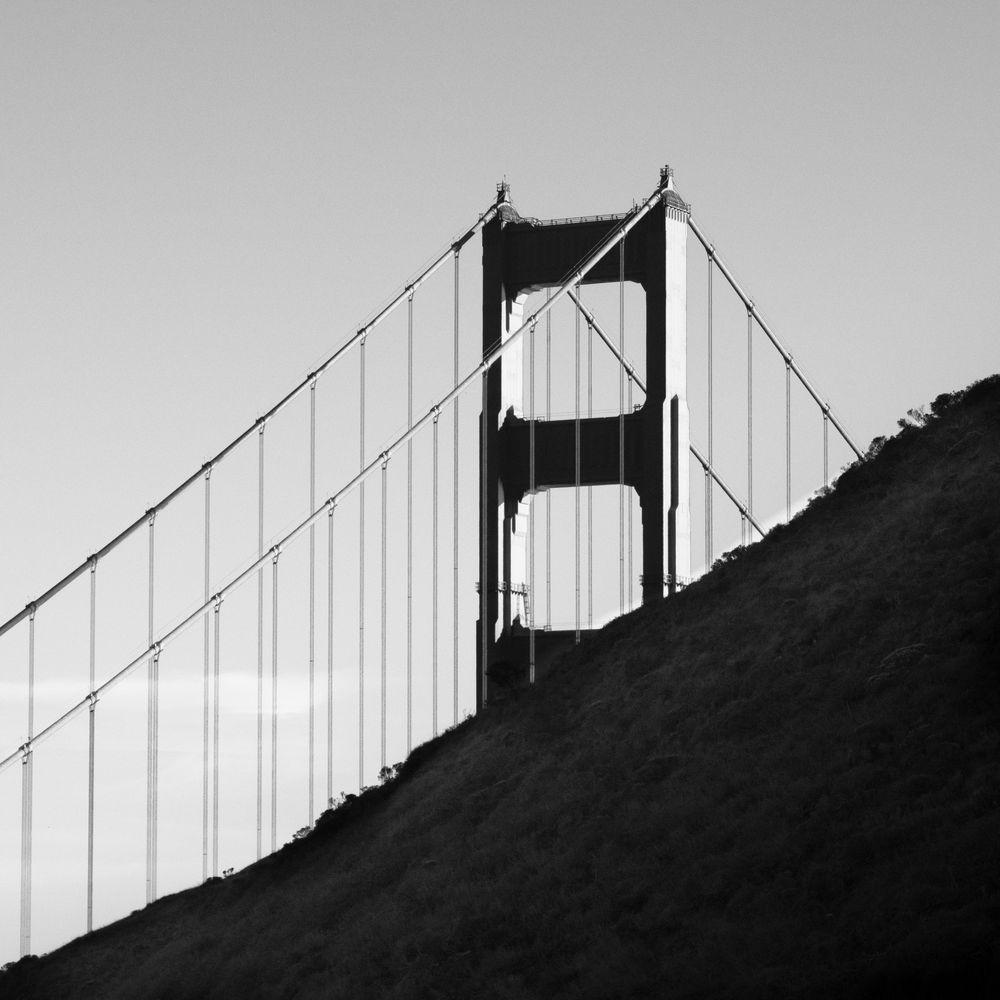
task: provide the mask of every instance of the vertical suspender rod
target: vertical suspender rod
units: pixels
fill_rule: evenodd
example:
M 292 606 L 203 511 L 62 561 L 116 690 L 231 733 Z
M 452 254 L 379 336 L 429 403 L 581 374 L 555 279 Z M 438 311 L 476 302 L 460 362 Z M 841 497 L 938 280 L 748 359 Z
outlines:
M 36 609 L 33 605 L 29 607 L 28 652 L 28 681 L 27 742 L 22 752 L 22 798 L 20 914 L 20 934 L 21 956 L 31 954 L 32 837 L 33 827 L 32 819 L 33 797 L 33 749 L 31 743 L 33 736 L 34 692 L 35 626 Z
M 713 294 L 714 248 L 710 246 L 707 249 L 707 372 L 707 454 L 709 466 L 713 464 L 714 378 L 713 369 Z M 714 525 L 713 495 L 714 491 L 714 483 L 706 469 L 705 473 L 706 543 L 705 568 L 706 572 L 711 569 L 714 559 L 713 531 Z
M 335 503 L 331 502 L 328 507 L 327 528 L 328 536 L 327 625 L 327 760 L 326 805 L 331 807 L 333 800 L 333 727 L 334 681 L 333 676 L 334 658 L 334 519 Z
M 752 304 L 747 307 L 747 509 L 752 515 L 753 509 L 753 363 L 753 343 L 752 339 L 753 327 L 753 312 Z M 752 531 L 747 539 L 752 541 Z
M 358 763 L 359 767 L 359 790 L 364 787 L 364 721 L 365 625 L 365 499 L 365 485 L 363 480 L 359 487 L 359 658 L 359 727 L 358 731 L 359 745 Z M 360 395 L 359 466 L 362 471 L 365 467 L 365 356 L 366 347 L 364 337 L 360 345 Z
M 309 528 L 309 597 L 308 676 L 309 698 L 308 731 L 308 786 L 307 805 L 308 825 L 312 825 L 315 819 L 314 800 L 315 774 L 315 562 L 315 524 Z M 316 379 L 310 384 L 310 439 L 309 494 L 310 510 L 316 510 Z
M 432 435 L 432 614 L 432 736 L 438 736 L 438 726 L 439 694 L 438 690 L 439 616 L 438 606 L 439 600 L 439 443 L 439 415 L 435 412 Z
M 786 456 L 786 523 L 791 517 L 791 371 L 790 362 L 786 359 L 785 368 L 786 436 L 785 448 Z
M 525 603 L 525 611 L 529 633 L 529 683 L 534 683 L 536 674 L 535 597 L 535 538 L 536 458 L 535 422 L 536 418 L 535 403 L 535 356 L 536 324 L 532 324 L 529 331 L 529 516 L 528 554 L 529 558 L 527 596 Z
M 381 663 L 380 692 L 380 770 L 385 768 L 387 763 L 386 750 L 387 666 L 387 460 L 383 460 L 381 471 L 381 572 L 380 576 L 381 594 L 381 634 L 380 645 Z
M 256 816 L 257 824 L 256 837 L 257 859 L 261 859 L 263 852 L 263 691 L 264 677 L 263 670 L 264 584 L 263 577 L 264 571 L 262 566 L 257 571 L 257 657 L 258 661 L 257 684 L 257 761 L 256 784 Z M 259 425 L 258 440 L 258 560 L 263 559 L 264 525 L 264 432 L 266 424 L 263 420 Z M 208 584 L 206 580 L 206 604 L 208 599 Z M 206 643 L 207 641 L 207 618 L 206 620 Z
M 577 309 L 574 314 L 575 318 L 575 336 L 574 387 L 575 397 L 574 420 L 574 453 L 575 485 L 574 489 L 575 511 L 575 557 L 574 561 L 575 575 L 575 642 L 579 644 L 581 636 L 581 397 L 580 387 L 581 379 L 581 336 L 580 313 Z M 579 283 L 576 290 L 579 296 Z
M 457 400 L 454 411 L 453 471 L 453 649 L 453 723 L 457 725 L 459 708 L 459 417 L 460 409 Z M 454 346 L 453 350 L 454 384 L 458 384 L 460 377 L 459 329 L 460 325 L 460 251 L 457 247 L 454 252 Z
M 482 386 L 482 405 L 480 421 L 480 484 L 481 498 L 480 549 L 481 564 L 484 568 L 487 564 L 487 518 L 491 516 L 488 504 L 489 498 L 486 463 L 488 432 L 487 423 L 488 411 L 488 385 L 489 369 L 484 367 L 481 374 Z M 488 620 L 488 587 L 493 585 L 481 578 L 479 582 L 480 616 L 480 666 L 481 674 L 479 681 L 481 688 L 483 705 L 487 704 L 488 696 L 487 677 L 488 631 L 494 628 L 494 623 Z
M 587 489 L 587 630 L 593 629 L 593 486 L 588 484 Z M 587 415 L 588 423 L 593 417 L 593 325 L 588 316 L 587 325 Z
M 406 652 L 406 737 L 407 755 L 412 750 L 412 641 L 413 569 L 413 444 L 411 439 L 407 444 L 407 504 L 406 527 L 407 565 Z M 413 296 L 411 292 L 408 302 L 407 373 L 407 426 L 412 425 L 413 419 Z M 433 664 L 434 685 L 436 690 L 436 658 Z M 433 709 L 436 715 L 436 704 Z
M 212 754 L 213 762 L 212 823 L 212 864 L 213 876 L 219 877 L 219 791 L 220 771 L 219 748 L 220 732 L 220 612 L 222 599 L 217 597 L 213 614 L 214 628 L 213 695 L 213 741 Z
M 828 437 L 829 415 L 829 409 L 828 405 L 824 405 L 823 412 L 823 469 L 824 487 L 829 487 L 828 450 Z
M 624 477 L 624 382 L 625 376 L 624 369 L 620 367 L 618 372 L 619 380 L 619 552 L 620 615 L 625 611 L 625 525 L 624 508 L 625 500 Z M 624 236 L 619 243 L 619 353 L 625 357 L 624 298 Z
M 627 499 L 627 527 L 628 545 L 627 566 L 628 588 L 628 609 L 632 611 L 634 603 L 633 544 L 633 501 L 630 494 Z M 630 415 L 633 411 L 633 378 L 629 373 L 627 384 L 627 407 Z
M 154 701 L 153 735 L 154 739 L 153 774 L 153 805 L 152 848 L 151 854 L 152 862 L 152 898 L 154 902 L 158 897 L 157 879 L 158 871 L 158 778 L 159 774 L 158 759 L 159 735 L 159 669 L 160 651 L 157 644 L 153 659 L 153 672 L 155 696 Z
M 96 685 L 96 584 L 97 556 L 92 556 L 90 560 L 90 637 L 89 660 L 89 700 L 88 781 L 87 885 L 87 932 L 93 931 L 94 848 L 95 790 L 95 755 L 96 697 L 94 693 Z
M 274 546 L 272 560 L 272 624 L 271 723 L 271 852 L 277 850 L 277 786 L 278 742 L 278 716 L 277 712 L 278 694 L 278 568 L 280 547 Z
M 552 618 L 551 584 L 552 574 L 551 555 L 552 517 L 552 491 L 548 490 L 546 494 L 546 552 L 545 556 L 546 566 L 546 624 L 551 628 Z M 546 329 L 546 359 L 545 363 L 546 379 L 545 395 L 546 421 L 551 421 L 551 313 L 547 312 L 545 317 Z M 551 290 L 546 288 L 546 303 L 551 297 Z
M 202 772 L 203 799 L 202 806 L 202 881 L 208 878 L 209 852 L 209 802 L 210 796 L 209 775 L 210 753 L 209 747 L 210 737 L 210 614 L 206 611 L 203 624 L 203 653 Z M 204 479 L 204 579 L 203 583 L 204 603 L 208 603 L 210 596 L 210 542 L 211 504 L 211 465 L 206 468 Z
M 146 898 L 147 904 L 155 900 L 155 843 L 156 811 L 156 767 L 157 663 L 155 653 L 147 663 L 147 785 L 146 852 Z M 149 515 L 148 554 L 148 641 L 151 648 L 154 640 L 154 536 L 155 512 L 151 511 Z

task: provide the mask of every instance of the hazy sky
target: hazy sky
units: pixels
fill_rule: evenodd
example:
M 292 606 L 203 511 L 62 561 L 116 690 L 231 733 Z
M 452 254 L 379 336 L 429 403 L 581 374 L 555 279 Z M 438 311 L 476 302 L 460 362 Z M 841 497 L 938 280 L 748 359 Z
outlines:
M 650 193 L 665 162 L 698 220 L 863 446 L 910 408 L 1000 369 L 1000 212 L 995 192 L 1000 162 L 1000 9 L 994 2 L 548 3 L 90 3 L 7 2 L 0 7 L 0 511 L 0 619 L 7 618 L 124 527 L 230 440 L 349 336 L 368 315 L 493 199 L 497 181 L 506 176 L 522 214 L 550 217 L 621 211 Z

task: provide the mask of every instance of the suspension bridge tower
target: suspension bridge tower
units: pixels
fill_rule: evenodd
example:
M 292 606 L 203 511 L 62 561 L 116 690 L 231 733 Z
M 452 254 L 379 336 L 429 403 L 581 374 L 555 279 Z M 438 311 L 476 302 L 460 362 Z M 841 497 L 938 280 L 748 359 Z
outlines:
M 487 372 L 480 432 L 480 618 L 477 624 L 477 702 L 482 707 L 498 685 L 529 677 L 529 626 L 516 612 L 515 592 L 527 578 L 529 493 L 568 487 L 622 484 L 638 493 L 642 524 L 642 603 L 660 599 L 690 577 L 689 436 L 686 390 L 686 243 L 690 208 L 674 191 L 672 169 L 661 170 L 659 202 L 583 278 L 583 283 L 637 282 L 645 291 L 646 393 L 643 405 L 625 415 L 580 419 L 578 449 L 576 419 L 538 421 L 524 418 L 522 340 L 515 345 Z M 522 326 L 524 304 L 530 291 L 561 286 L 583 258 L 624 223 L 629 214 L 566 220 L 525 220 L 518 215 L 503 184 L 499 211 L 483 228 L 483 356 Z M 535 664 L 542 666 L 575 642 L 575 630 L 537 630 L 533 638 Z M 529 469 L 533 423 L 534 467 Z

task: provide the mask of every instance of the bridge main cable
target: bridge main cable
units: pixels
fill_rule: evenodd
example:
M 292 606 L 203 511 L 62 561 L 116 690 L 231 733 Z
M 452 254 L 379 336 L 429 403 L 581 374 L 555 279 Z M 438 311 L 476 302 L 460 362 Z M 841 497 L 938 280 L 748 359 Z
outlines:
M 381 469 L 382 463 L 417 434 L 445 408 L 450 405 L 483 377 L 522 338 L 532 325 L 544 316 L 566 295 L 572 296 L 572 288 L 623 238 L 649 213 L 662 198 L 664 188 L 657 186 L 656 190 L 630 213 L 617 227 L 566 276 L 557 290 L 504 341 L 498 344 L 453 388 L 338 491 L 290 531 L 265 554 L 256 559 L 219 590 L 213 598 L 197 607 L 85 698 L 0 761 L 0 773 L 74 718 L 91 703 L 91 698 L 103 696 L 161 648 L 180 634 L 212 608 L 214 603 L 243 584 L 271 558 L 275 563 L 281 551 L 350 493 Z M 408 293 L 404 292 L 400 300 L 404 302 Z M 486 221 L 483 216 L 475 229 Z M 311 376 L 302 385 L 308 387 Z M 147 514 L 140 523 L 147 523 Z
M 92 559 L 101 559 L 149 522 L 149 514 L 157 514 L 168 506 L 204 475 L 207 470 L 215 467 L 240 445 L 314 383 L 316 379 L 330 369 L 400 306 L 419 287 L 435 273 L 496 214 L 500 203 L 498 194 L 498 200 L 478 216 L 475 223 L 447 246 L 417 277 L 413 279 L 351 337 L 256 421 L 168 494 L 64 577 L 0 626 L 0 637 L 58 594 L 67 586 L 89 570 Z
M 608 334 L 603 330 L 592 311 L 587 308 L 572 290 L 569 295 L 588 323 L 606 345 L 626 373 L 645 396 L 646 384 L 629 360 L 621 353 Z M 725 493 L 741 513 L 757 531 L 762 538 L 765 532 L 752 516 L 746 504 L 741 501 L 715 470 L 711 462 L 689 441 L 689 451 L 702 466 L 705 472 Z
M 832 412 L 827 402 L 823 401 L 814 387 L 795 362 L 792 355 L 781 343 L 772 331 L 752 300 L 740 285 L 719 255 L 717 249 L 705 237 L 693 218 L 689 217 L 688 224 L 694 234 L 748 310 L 748 314 L 754 319 L 803 386 L 832 423 L 843 439 L 854 452 L 858 458 L 862 458 L 862 452 Z

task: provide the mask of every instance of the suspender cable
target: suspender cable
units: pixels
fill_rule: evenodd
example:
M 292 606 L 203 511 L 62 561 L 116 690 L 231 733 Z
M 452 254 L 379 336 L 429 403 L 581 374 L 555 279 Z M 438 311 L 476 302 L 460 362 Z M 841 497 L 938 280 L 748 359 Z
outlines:
M 263 852 L 263 704 L 264 667 L 263 637 L 264 623 L 264 572 L 262 564 L 257 573 L 257 652 L 258 664 L 257 687 L 257 761 L 256 814 L 257 824 L 256 837 L 257 859 L 261 859 Z M 264 560 L 264 432 L 266 424 L 261 421 L 258 436 L 258 560 Z M 208 601 L 208 583 L 206 579 L 206 605 Z M 206 645 L 207 643 L 207 618 L 206 620 Z
M 331 503 L 328 508 L 327 529 L 328 534 L 327 625 L 327 778 L 326 791 L 327 807 L 332 806 L 333 800 L 333 722 L 334 682 L 333 678 L 334 656 L 334 521 L 335 503 Z
M 457 400 L 454 409 L 453 478 L 453 659 L 453 724 L 458 723 L 459 701 L 459 408 Z M 460 319 L 460 251 L 456 248 L 454 254 L 454 342 L 453 354 L 454 374 L 454 385 L 458 384 L 460 377 L 459 335 Z
M 277 775 L 278 753 L 278 717 L 277 713 L 278 691 L 278 565 L 281 547 L 275 546 L 272 552 L 272 681 L 271 700 L 271 852 L 276 851 L 277 831 Z
M 593 629 L 593 488 L 588 483 L 587 490 L 587 623 L 588 630 Z M 589 422 L 593 417 L 593 325 L 588 319 L 587 326 L 587 417 Z
M 33 605 L 29 609 L 29 629 L 28 674 L 28 703 L 27 728 L 28 740 L 30 741 L 33 735 L 34 717 L 34 686 L 35 664 L 35 622 L 37 610 Z
M 157 895 L 156 879 L 157 845 L 157 825 L 158 765 L 156 752 L 158 741 L 158 698 L 154 698 L 150 743 L 153 749 L 150 771 L 150 806 L 147 820 L 149 832 L 147 842 L 147 888 L 148 902 L 156 901 Z M 154 652 L 150 667 L 151 685 L 155 690 L 158 686 L 159 660 L 159 651 L 154 642 Z
M 619 372 L 619 512 L 620 614 L 625 612 L 625 542 L 624 535 L 625 529 L 624 506 L 625 500 L 624 477 L 624 371 L 620 366 Z M 619 243 L 619 348 L 621 355 L 625 356 L 624 335 L 624 236 Z
M 21 956 L 31 954 L 31 875 L 32 853 L 31 849 L 32 825 L 32 800 L 33 796 L 32 781 L 32 750 L 26 750 L 23 757 L 22 778 L 21 882 L 21 922 L 20 926 L 21 938 Z
M 805 375 L 792 359 L 790 354 L 779 341 L 744 290 L 739 284 L 717 252 L 712 246 L 713 259 L 726 280 L 746 306 L 768 339 L 783 357 L 791 363 L 792 370 L 800 382 L 821 409 L 826 406 L 831 421 L 838 432 L 859 459 L 863 454 L 829 409 L 829 404 L 825 404 Z M 712 247 L 694 220 L 689 217 L 687 224 L 706 250 Z
M 710 571 L 712 567 L 711 552 L 712 545 L 710 524 L 711 526 L 711 497 L 712 485 L 710 476 L 707 470 L 703 470 L 704 479 L 705 509 L 705 543 L 704 547 L 705 559 L 704 572 L 706 573 Z
M 487 451 L 488 380 L 489 368 L 482 365 L 482 406 L 480 420 L 480 490 L 481 508 L 480 531 L 481 545 L 480 554 L 482 567 L 486 568 L 488 551 L 487 536 L 487 518 L 491 515 L 488 509 L 488 498 L 486 458 Z M 482 694 L 482 706 L 486 705 L 488 698 L 487 676 L 488 632 L 494 628 L 493 622 L 487 620 L 489 606 L 487 581 L 481 577 L 479 583 L 480 613 L 480 672 L 479 683 Z
M 32 812 L 32 750 L 26 750 L 23 757 L 22 778 L 21 883 L 21 921 L 20 925 L 21 941 L 21 956 L 31 954 L 31 860 Z
M 359 756 L 359 792 L 364 786 L 364 705 L 365 637 L 364 633 L 365 579 L 365 490 L 363 480 L 359 488 L 359 659 Z M 363 339 L 360 348 L 360 421 L 359 441 L 360 469 L 365 469 L 365 343 Z
M 212 867 L 214 876 L 219 877 L 219 796 L 220 764 L 219 760 L 220 720 L 220 613 L 222 598 L 216 599 L 213 616 L 214 624 L 213 702 L 213 744 L 212 753 L 213 775 L 212 808 Z
M 308 824 L 312 825 L 315 819 L 314 800 L 315 774 L 315 525 L 310 525 L 309 536 L 309 663 L 308 676 L 309 698 L 308 739 L 308 794 L 307 798 Z M 315 378 L 310 387 L 310 471 L 309 484 L 310 510 L 316 510 L 316 385 Z
M 786 523 L 791 517 L 791 379 L 791 372 L 790 363 L 785 361 L 786 431 Z
M 438 734 L 438 633 L 439 629 L 438 612 L 439 542 L 439 500 L 438 479 L 439 457 L 439 419 L 436 413 L 433 420 L 432 470 L 432 645 L 432 734 L 435 738 Z
M 157 659 L 155 654 L 148 660 L 147 673 L 147 819 L 146 898 L 147 904 L 155 900 L 155 861 L 157 736 L 156 732 L 157 714 Z M 154 539 L 155 511 L 149 512 L 148 556 L 148 646 L 153 647 L 154 633 Z
M 380 770 L 386 768 L 386 718 L 387 696 L 387 524 L 387 461 L 383 461 L 381 479 L 381 639 L 380 643 L 381 663 L 380 706 L 380 730 L 381 736 L 380 751 Z
M 153 659 L 154 688 L 156 693 L 154 704 L 154 721 L 153 794 L 153 815 L 152 860 L 152 897 L 154 902 L 158 897 L 157 879 L 158 859 L 158 776 L 159 772 L 158 763 L 159 731 L 159 665 L 160 653 L 158 645 L 154 643 L 156 650 Z
M 628 584 L 628 608 L 631 612 L 634 605 L 633 574 L 633 506 L 631 494 L 627 499 L 627 524 L 628 546 L 627 568 Z M 629 375 L 627 386 L 627 404 L 629 413 L 633 413 L 633 379 Z
M 572 286 L 583 278 L 608 252 L 623 233 L 627 234 L 647 215 L 662 197 L 662 189 L 658 188 L 643 204 L 633 209 L 614 233 L 598 244 L 564 281 L 553 295 L 501 343 L 488 352 L 468 373 L 425 414 L 391 443 L 384 454 L 389 455 L 417 434 L 432 420 L 434 412 L 452 404 L 477 381 L 485 394 L 487 385 L 485 376 L 504 354 L 518 344 L 532 322 L 537 322 L 565 295 L 572 297 Z M 380 462 L 376 460 L 363 468 L 336 493 L 284 535 L 271 551 L 275 552 L 295 539 L 320 517 L 329 506 L 360 487 L 377 469 Z M 89 701 L 85 698 L 73 706 L 16 750 L 0 761 L 0 773 L 30 750 L 55 733 L 82 711 Z M 121 668 L 94 692 L 101 696 L 121 682 L 143 663 L 154 651 L 151 647 Z M 202 604 L 161 635 L 158 646 L 170 641 L 202 618 L 208 608 Z M 223 596 L 243 583 L 264 564 L 264 558 L 258 558 L 238 572 L 219 592 Z M 701 463 L 705 462 L 694 447 L 689 449 Z M 717 482 L 723 487 L 722 480 L 715 476 Z
M 96 582 L 97 558 L 92 555 L 90 574 L 90 637 L 89 660 L 89 702 L 88 777 L 88 822 L 87 845 L 87 933 L 93 930 L 94 845 L 95 793 L 95 723 L 96 698 L 93 694 L 96 686 Z
M 551 585 L 552 576 L 551 557 L 551 522 L 552 495 L 551 491 L 546 491 L 546 551 L 545 555 L 546 565 L 546 626 L 551 627 L 552 618 Z M 545 363 L 546 379 L 545 396 L 546 420 L 551 422 L 551 313 L 546 313 L 545 319 L 546 327 L 546 359 Z M 546 289 L 546 304 L 551 300 L 551 289 Z
M 752 307 L 748 306 L 747 313 L 747 461 L 747 508 L 751 513 L 753 509 L 753 397 L 752 333 L 753 317 Z M 747 540 L 752 541 L 752 532 Z
M 202 750 L 203 776 L 202 829 L 202 881 L 208 878 L 209 851 L 209 801 L 210 797 L 209 784 L 210 698 L 210 616 L 206 611 L 203 627 L 203 687 Z M 204 602 L 208 603 L 210 595 L 210 534 L 211 512 L 211 465 L 205 469 L 204 484 L 204 577 L 203 585 Z
M 574 375 L 575 406 L 574 415 L 575 523 L 575 642 L 580 643 L 581 625 L 581 400 L 580 396 L 581 370 L 581 332 L 579 311 L 575 311 L 575 352 Z M 579 294 L 579 284 L 576 292 Z
M 479 232 L 482 227 L 494 217 L 500 202 L 498 194 L 498 201 L 487 208 L 468 229 L 435 258 L 419 275 L 410 282 L 330 356 L 272 407 L 263 417 L 233 440 L 210 461 L 210 465 L 216 466 L 253 434 L 255 428 L 260 422 L 268 420 L 287 406 L 305 390 L 313 379 L 331 369 L 400 306 L 411 292 L 416 290 L 444 265 L 448 258 Z M 89 569 L 85 561 L 34 601 L 34 606 L 40 607 Z M 96 553 L 101 558 L 142 527 L 148 515 L 144 514 Z M 151 509 L 160 512 L 197 481 L 201 474 L 200 468 Z M 0 635 L 4 634 L 28 616 L 25 608 L 0 626 Z
M 713 371 L 713 297 L 714 247 L 707 248 L 707 364 L 708 368 L 707 407 L 707 449 L 709 465 L 713 463 L 714 378 Z M 713 496 L 714 488 L 711 478 L 706 470 L 705 488 L 706 492 L 706 545 L 705 570 L 710 570 L 714 560 L 713 531 L 714 525 Z
M 407 556 L 407 611 L 406 632 L 407 752 L 408 756 L 412 748 L 412 606 L 413 594 L 413 445 L 412 440 L 407 442 L 407 509 L 406 532 Z M 408 302 L 407 375 L 407 427 L 413 423 L 413 297 L 411 293 Z M 433 678 L 433 688 L 437 692 L 436 661 L 432 664 Z M 436 716 L 436 703 L 433 710 Z
M 529 634 L 529 683 L 534 684 L 536 673 L 536 640 L 534 622 L 535 580 L 535 505 L 536 487 L 535 386 L 535 343 L 536 325 L 532 324 L 529 330 L 529 461 L 529 515 L 528 553 L 529 565 L 527 594 L 525 602 L 525 612 Z
M 829 409 L 828 405 L 824 405 L 823 412 L 823 467 L 824 487 L 828 487 L 829 483 L 828 462 L 828 436 L 829 414 Z
M 33 750 L 31 742 L 33 737 L 35 622 L 36 608 L 31 604 L 28 609 L 29 618 L 27 741 L 22 750 L 21 856 L 20 915 L 20 934 L 21 956 L 31 954 L 31 909 L 33 780 Z

